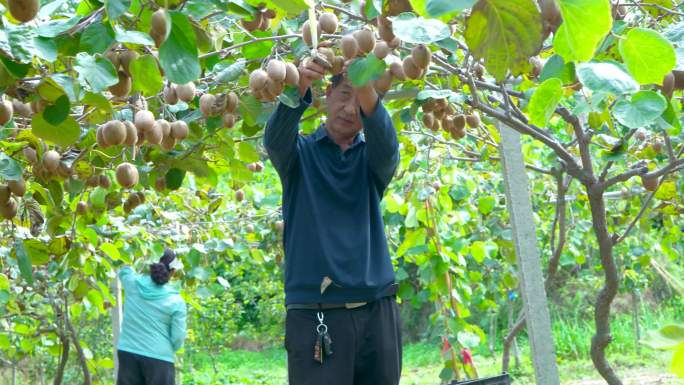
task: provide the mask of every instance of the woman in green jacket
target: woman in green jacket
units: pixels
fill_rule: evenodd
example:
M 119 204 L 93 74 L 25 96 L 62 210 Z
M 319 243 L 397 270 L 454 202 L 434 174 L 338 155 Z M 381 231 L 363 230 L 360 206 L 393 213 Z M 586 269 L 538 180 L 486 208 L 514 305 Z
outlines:
M 125 296 L 123 321 L 118 348 L 119 367 L 116 385 L 175 385 L 175 369 L 174 364 L 175 354 L 182 346 L 186 336 L 186 318 L 187 312 L 185 302 L 179 294 L 178 290 L 167 284 L 177 269 L 183 267 L 172 250 L 166 249 L 159 262 L 151 265 L 149 275 L 138 275 L 129 267 L 124 267 L 119 273 Z

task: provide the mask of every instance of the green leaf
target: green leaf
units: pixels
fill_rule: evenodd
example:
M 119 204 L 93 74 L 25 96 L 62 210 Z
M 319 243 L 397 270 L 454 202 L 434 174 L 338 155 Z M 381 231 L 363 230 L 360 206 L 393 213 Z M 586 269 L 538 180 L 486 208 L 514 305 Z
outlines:
M 239 106 L 240 115 L 243 117 L 244 121 L 247 125 L 252 126 L 256 124 L 256 120 L 261 112 L 262 108 L 262 105 L 260 101 L 250 94 L 251 95 L 241 96 Z
M 556 53 L 562 56 L 566 62 L 581 61 L 587 61 L 592 58 L 597 47 L 604 37 L 612 28 L 612 17 L 610 0 L 558 0 L 563 21 L 556 32 L 554 38 L 554 46 Z
M 646 345 L 652 348 L 662 350 L 669 350 L 677 348 L 680 344 L 684 343 L 684 325 L 672 324 L 665 326 L 659 330 L 649 332 L 643 342 Z
M 76 62 L 74 66 L 75 70 L 79 73 L 79 80 L 86 82 L 89 85 L 93 92 L 101 92 L 109 87 L 118 83 L 118 76 L 111 62 L 105 58 L 99 56 L 92 56 L 82 52 L 76 56 Z
M 3 179 L 12 180 L 17 180 L 21 179 L 22 175 L 22 169 L 19 163 L 9 156 L 3 152 L 0 152 L 0 175 Z
M 88 26 L 81 35 L 80 42 L 80 50 L 84 51 L 90 54 L 102 53 L 105 52 L 114 41 L 114 32 L 109 23 L 95 23 Z
M 616 119 L 622 124 L 630 128 L 639 128 L 654 122 L 667 109 L 667 100 L 660 94 L 653 91 L 641 91 L 636 93 L 628 100 L 624 98 L 617 101 L 613 109 Z
M 613 93 L 618 95 L 626 93 L 631 93 L 639 90 L 639 85 L 629 74 L 616 64 L 608 62 L 593 62 L 589 63 L 582 63 L 577 66 L 577 75 L 580 81 L 584 86 L 593 91 Z
M 0 274 L 0 290 L 8 290 L 10 286 L 10 283 L 8 278 L 5 274 L 1 273 Z
M 54 19 L 46 23 L 42 24 L 35 30 L 37 35 L 49 38 L 53 38 L 75 26 L 81 20 L 81 16 L 75 16 L 69 19 Z
M 484 59 L 485 66 L 489 72 L 499 81 L 503 80 L 509 71 L 515 76 L 526 71 L 529 66 L 528 58 L 540 52 L 542 42 L 542 22 L 540 13 L 535 0 L 522 0 L 518 1 L 502 0 L 480 0 L 473 8 L 466 22 L 466 29 L 464 35 L 468 46 L 476 59 Z
M 427 44 L 445 39 L 451 36 L 451 31 L 448 25 L 436 19 L 426 19 L 419 17 L 412 13 L 408 12 L 391 18 L 392 22 L 393 33 L 403 41 L 416 44 Z
M 126 13 L 131 6 L 131 0 L 105 0 L 105 6 L 109 19 L 114 20 Z
M 72 102 L 76 102 L 79 98 L 80 90 L 79 84 L 74 81 L 73 77 L 65 74 L 54 74 L 49 78 L 51 79 L 62 88 Z
M 379 60 L 374 54 L 370 54 L 363 58 L 355 59 L 348 68 L 348 76 L 353 86 L 358 87 L 365 86 L 370 81 L 379 79 L 384 73 L 386 66 L 384 60 Z
M 99 249 L 103 252 L 110 258 L 115 261 L 121 260 L 121 256 L 119 251 L 117 247 L 114 245 L 110 243 L 102 243 L 99 247 Z
M 664 37 L 668 39 L 672 43 L 678 44 L 682 41 L 684 41 L 684 21 L 674 24 L 669 25 L 663 32 Z
M 89 120 L 94 123 L 101 123 L 108 119 L 113 113 L 113 109 L 111 104 L 105 96 L 101 94 L 87 93 L 83 99 L 83 104 L 92 107 L 96 109 L 90 114 Z
M 31 262 L 24 246 L 23 240 L 17 238 L 15 241 L 15 249 L 17 260 L 21 275 L 28 284 L 33 284 L 33 272 Z
M 97 307 L 100 312 L 103 313 L 105 312 L 104 306 L 104 302 L 103 298 L 101 294 L 98 290 L 92 289 L 90 290 L 89 290 L 86 296 L 89 302 L 96 307 Z
M 44 113 L 35 113 L 32 119 L 32 133 L 38 137 L 64 147 L 68 146 L 74 143 L 79 139 L 81 131 L 79 126 L 75 119 L 70 116 L 58 125 L 53 125 L 47 122 L 43 115 Z
M 35 48 L 35 52 L 38 57 L 49 62 L 54 62 L 57 58 L 57 46 L 54 40 L 40 36 L 36 36 L 33 40 L 33 44 Z
M 482 197 L 478 199 L 478 209 L 482 214 L 486 215 L 490 213 L 494 208 L 496 204 L 496 200 L 495 198 L 491 196 L 486 196 L 488 197 Z
M 476 0 L 427 0 L 426 9 L 429 16 L 433 17 L 437 17 L 453 12 L 459 12 L 471 7 L 475 4 Z
M 284 90 L 278 97 L 278 100 L 289 107 L 294 109 L 298 107 L 300 103 L 300 95 L 298 87 L 288 85 Z
M 169 190 L 175 190 L 179 189 L 182 185 L 183 180 L 186 173 L 186 171 L 176 168 L 172 168 L 165 174 L 166 185 Z
M 254 59 L 258 59 L 266 57 L 270 54 L 272 49 L 274 45 L 274 41 L 269 40 L 267 41 L 261 41 L 243 46 L 241 50 L 243 58 L 249 60 Z M 251 34 L 258 38 L 271 36 L 271 31 L 255 31 Z M 242 42 L 247 42 L 252 40 L 252 37 L 245 36 Z
M 314 6 L 313 0 L 269 0 L 269 2 L 281 9 L 285 11 L 289 16 L 297 15 L 309 8 Z
M 36 35 L 34 29 L 24 26 L 18 27 L 14 27 L 9 24 L 6 30 L 9 44 L 11 48 L 11 54 L 19 61 L 23 63 L 30 63 L 35 52 L 35 48 L 33 45 L 33 40 Z
M 365 16 L 369 19 L 372 19 L 378 16 L 382 13 L 382 0 L 369 0 L 365 2 L 365 7 L 364 12 Z
M 681 343 L 678 348 L 673 354 L 671 367 L 672 373 L 681 378 L 684 378 L 684 343 Z
M 241 74 L 244 70 L 246 65 L 246 60 L 242 59 L 238 59 L 235 63 L 233 63 L 224 69 L 220 70 L 216 76 L 216 81 L 225 83 L 226 82 L 230 82 L 236 80 Z
M 195 34 L 191 24 L 187 16 L 179 12 L 169 12 L 172 24 L 171 31 L 168 37 L 161 46 L 159 50 L 159 60 L 167 78 L 171 81 L 178 84 L 184 84 L 197 79 L 200 75 L 201 70 L 199 61 Z
M 63 93 L 54 103 L 46 107 L 42 113 L 44 119 L 48 123 L 54 126 L 60 125 L 69 116 L 70 106 L 68 97 Z
M 41 241 L 37 240 L 24 240 L 24 245 L 26 252 L 30 259 L 33 266 L 39 266 L 47 264 L 50 260 L 49 250 L 47 244 Z
M 546 126 L 562 97 L 562 84 L 560 79 L 556 78 L 552 78 L 543 82 L 534 92 L 528 105 L 528 109 L 531 123 L 541 127 Z
M 247 163 L 251 163 L 255 162 L 259 160 L 259 156 L 256 150 L 253 145 L 246 141 L 244 141 L 239 143 L 238 150 L 238 157 L 242 162 Z
M 486 256 L 485 243 L 481 241 L 475 241 L 470 247 L 470 253 L 476 261 L 477 262 L 481 264 L 484 260 Z
M 132 88 L 135 90 L 141 91 L 144 95 L 149 96 L 154 95 L 160 92 L 163 86 L 163 79 L 160 73 L 156 60 L 153 56 L 147 54 L 139 57 L 130 64 L 130 70 L 133 82 Z
M 654 30 L 641 28 L 635 28 L 628 32 L 625 38 L 620 40 L 619 45 L 619 51 L 629 71 L 635 79 L 642 84 L 656 84 L 661 85 L 665 75 L 671 71 L 675 66 L 676 62 L 676 57 L 674 47 L 662 36 Z
M 562 57 L 559 55 L 553 54 L 546 62 L 540 74 L 539 79 L 542 82 L 554 77 L 561 79 L 563 84 L 573 83 L 575 80 L 575 66 L 573 62 L 565 63 Z
M 2 63 L 7 70 L 8 73 L 13 77 L 18 79 L 22 78 L 26 76 L 31 66 L 30 64 L 23 64 L 15 62 L 3 56 L 0 59 Z
M 117 24 L 114 28 L 115 34 L 115 40 L 120 43 L 132 44 L 145 45 L 154 45 L 154 41 L 148 33 L 137 31 L 131 31 L 125 30 L 120 27 Z

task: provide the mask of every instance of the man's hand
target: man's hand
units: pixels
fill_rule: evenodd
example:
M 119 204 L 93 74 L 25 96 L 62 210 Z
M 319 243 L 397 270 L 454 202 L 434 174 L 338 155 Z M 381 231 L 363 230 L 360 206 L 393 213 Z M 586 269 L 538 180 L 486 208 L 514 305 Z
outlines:
M 325 75 L 326 71 L 324 67 L 316 63 L 312 60 L 310 58 L 306 58 L 300 63 L 299 68 L 300 77 L 299 81 L 299 85 L 300 95 L 304 96 L 307 90 L 311 85 L 314 81 L 322 79 Z
M 365 115 L 368 116 L 372 115 L 375 110 L 378 100 L 378 95 L 373 85 L 373 81 L 369 81 L 365 86 L 355 87 L 350 80 L 350 84 L 354 90 L 362 110 Z M 353 60 L 346 60 L 343 69 L 344 78 L 348 78 L 348 68 Z

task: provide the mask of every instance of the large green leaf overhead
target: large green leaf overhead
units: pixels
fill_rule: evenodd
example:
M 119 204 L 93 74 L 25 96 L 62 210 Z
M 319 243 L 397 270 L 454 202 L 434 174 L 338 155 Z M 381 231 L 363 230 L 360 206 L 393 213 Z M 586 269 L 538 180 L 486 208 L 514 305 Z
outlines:
M 579 61 L 587 61 L 592 58 L 598 45 L 610 30 L 612 25 L 611 5 L 609 0 L 558 0 L 563 21 L 555 34 L 554 45 L 556 52 L 564 58 L 566 62 Z
M 528 59 L 539 52 L 542 44 L 542 24 L 541 15 L 535 1 L 531 0 L 481 0 L 474 6 L 466 24 L 465 37 L 467 45 L 476 59 L 483 59 L 487 70 L 499 81 L 503 80 L 509 70 L 514 76 L 524 72 L 528 66 Z
M 101 56 L 92 56 L 82 52 L 76 56 L 76 62 L 73 68 L 80 74 L 79 78 L 81 81 L 86 83 L 91 87 L 92 91 L 98 93 L 113 85 L 117 84 L 118 78 L 115 68 L 110 61 Z
M 661 84 L 666 74 L 670 72 L 676 65 L 676 56 L 674 48 L 671 43 L 656 31 L 650 29 L 640 28 L 634 28 L 626 34 L 625 39 L 620 40 L 619 45 L 619 51 L 629 71 L 635 79 L 642 84 Z
M 620 123 L 630 128 L 639 128 L 652 123 L 667 109 L 667 102 L 665 98 L 657 92 L 651 91 L 641 91 L 634 94 L 630 100 L 625 99 L 621 99 L 617 101 L 614 108 L 615 116 Z
M 392 19 L 393 33 L 403 41 L 416 44 L 427 44 L 448 38 L 451 34 L 449 27 L 444 23 L 435 19 L 426 19 L 419 17 L 412 13 L 403 13 Z
M 159 50 L 159 57 L 160 63 L 168 79 L 174 83 L 181 84 L 196 80 L 200 75 L 201 70 L 198 55 L 195 33 L 187 16 L 179 12 L 170 12 L 172 28 L 168 37 L 161 46 Z
M 582 84 L 589 89 L 596 92 L 603 92 L 616 94 L 631 93 L 639 90 L 639 85 L 631 76 L 615 63 L 607 62 L 592 62 L 590 63 L 583 63 L 577 66 L 577 76 Z

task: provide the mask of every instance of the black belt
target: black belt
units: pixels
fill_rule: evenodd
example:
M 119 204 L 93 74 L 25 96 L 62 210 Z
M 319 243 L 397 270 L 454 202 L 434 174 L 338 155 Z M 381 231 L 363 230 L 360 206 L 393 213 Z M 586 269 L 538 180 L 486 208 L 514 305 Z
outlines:
M 290 304 L 286 306 L 287 310 L 295 309 L 314 310 L 344 309 L 342 308 L 351 309 L 358 308 L 366 305 L 369 302 L 355 302 L 351 303 L 337 303 L 335 304 L 331 303 L 309 304 Z M 398 284 L 395 283 L 391 285 L 384 289 L 380 296 L 382 298 L 396 295 L 398 290 Z

